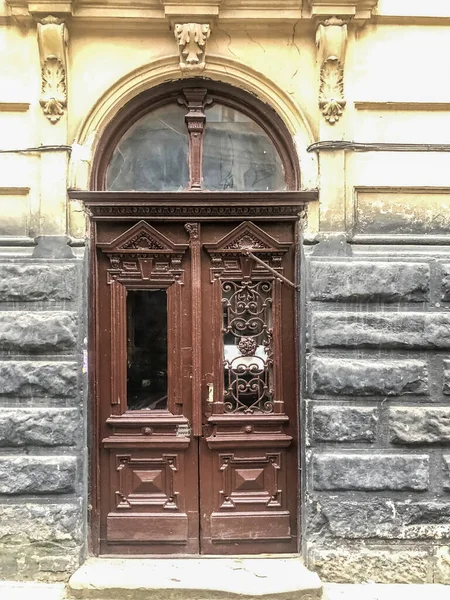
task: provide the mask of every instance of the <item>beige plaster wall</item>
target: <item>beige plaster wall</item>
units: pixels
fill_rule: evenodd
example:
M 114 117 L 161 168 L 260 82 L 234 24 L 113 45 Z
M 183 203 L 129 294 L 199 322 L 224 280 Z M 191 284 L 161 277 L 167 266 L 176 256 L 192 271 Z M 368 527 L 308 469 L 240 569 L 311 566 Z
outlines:
M 427 202 L 428 190 L 450 188 L 450 152 L 358 152 L 338 150 L 307 153 L 308 146 L 315 141 L 344 140 L 363 143 L 446 144 L 450 120 L 450 66 L 446 60 L 449 26 L 446 4 L 430 3 L 430 19 L 409 10 L 408 19 L 394 17 L 400 10 L 401 0 L 381 0 L 373 21 L 360 28 L 350 24 L 345 65 L 345 111 L 338 123 L 329 126 L 318 109 L 319 73 L 315 40 L 316 24 L 306 19 L 294 24 L 213 23 L 207 50 L 207 66 L 203 76 L 224 80 L 249 89 L 278 110 L 296 139 L 305 189 L 320 187 L 320 207 L 310 207 L 307 236 L 314 237 L 319 230 L 353 233 L 354 227 L 356 189 L 395 187 L 400 205 L 407 206 L 410 187 L 424 189 L 423 202 Z M 83 236 L 84 219 L 79 206 L 67 207 L 65 192 L 68 186 L 87 188 L 91 158 L 103 129 L 116 110 L 143 86 L 182 76 L 178 68 L 177 47 L 168 22 L 144 28 L 114 25 L 92 26 L 69 19 L 68 86 L 68 110 L 58 124 L 50 124 L 39 106 L 40 70 L 35 24 L 31 19 L 19 22 L 10 17 L 4 0 L 0 0 L 0 131 L 0 150 L 12 150 L 47 145 L 75 144 L 70 163 L 67 152 L 0 153 L 0 238 L 28 240 L 43 234 Z

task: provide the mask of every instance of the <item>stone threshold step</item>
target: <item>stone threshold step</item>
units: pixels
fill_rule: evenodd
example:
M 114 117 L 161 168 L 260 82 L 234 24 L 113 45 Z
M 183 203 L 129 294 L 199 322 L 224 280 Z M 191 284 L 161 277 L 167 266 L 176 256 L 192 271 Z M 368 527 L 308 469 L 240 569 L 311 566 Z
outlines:
M 68 583 L 66 592 L 68 600 L 283 600 L 320 600 L 322 596 L 322 585 L 317 574 L 307 570 L 299 556 L 276 556 L 241 557 L 149 558 L 90 558 L 73 574 Z

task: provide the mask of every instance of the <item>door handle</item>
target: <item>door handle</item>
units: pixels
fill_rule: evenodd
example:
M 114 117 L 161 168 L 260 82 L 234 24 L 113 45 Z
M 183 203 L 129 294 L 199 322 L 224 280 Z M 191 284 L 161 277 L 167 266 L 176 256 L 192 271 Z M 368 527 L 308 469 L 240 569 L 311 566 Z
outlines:
M 214 401 L 214 384 L 212 383 L 207 383 L 208 391 L 207 403 L 212 404 Z

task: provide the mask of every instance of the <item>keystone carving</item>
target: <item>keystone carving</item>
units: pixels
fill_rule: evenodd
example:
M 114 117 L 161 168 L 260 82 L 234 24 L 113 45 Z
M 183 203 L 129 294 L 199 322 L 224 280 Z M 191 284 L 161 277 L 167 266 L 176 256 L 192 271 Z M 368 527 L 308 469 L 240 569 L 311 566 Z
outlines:
M 319 52 L 320 76 L 319 101 L 319 106 L 327 122 L 332 125 L 336 123 L 343 113 L 346 103 L 344 95 L 344 71 L 345 55 L 347 40 L 347 23 L 335 17 L 333 17 L 319 24 L 316 36 L 316 41 Z
M 37 22 L 37 33 L 41 67 L 41 75 L 42 83 L 40 101 L 44 113 L 51 123 L 58 123 L 67 105 L 67 53 L 68 33 L 65 24 L 58 18 L 50 15 Z
M 174 30 L 175 37 L 179 48 L 180 66 L 181 70 L 195 70 L 193 69 L 203 70 L 206 65 L 205 59 L 206 47 L 206 42 L 210 35 L 210 24 L 187 23 L 175 25 Z

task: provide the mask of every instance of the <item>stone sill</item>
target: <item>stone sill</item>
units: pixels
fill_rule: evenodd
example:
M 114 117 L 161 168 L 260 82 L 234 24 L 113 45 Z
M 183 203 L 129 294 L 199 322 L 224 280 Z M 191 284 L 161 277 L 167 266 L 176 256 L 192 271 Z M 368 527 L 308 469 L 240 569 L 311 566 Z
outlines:
M 125 598 L 129 600 L 197 600 L 202 597 L 211 600 L 251 599 L 290 600 L 320 600 L 322 596 L 322 585 L 317 574 L 307 569 L 297 555 L 262 555 L 245 557 L 221 557 L 161 558 L 90 558 L 72 576 L 67 587 L 67 599 L 72 600 L 97 600 Z

